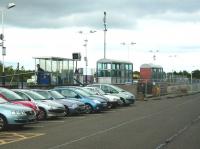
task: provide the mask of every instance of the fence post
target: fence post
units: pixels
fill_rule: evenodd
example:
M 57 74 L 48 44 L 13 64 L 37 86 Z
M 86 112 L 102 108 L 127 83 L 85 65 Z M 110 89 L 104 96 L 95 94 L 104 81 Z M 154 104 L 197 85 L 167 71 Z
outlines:
M 145 98 L 147 95 L 147 80 L 145 80 Z
M 23 77 L 23 73 L 22 72 L 21 79 L 21 89 L 23 89 L 23 79 L 24 81 Z
M 5 72 L 2 72 L 2 86 L 5 87 L 6 81 L 6 79 Z

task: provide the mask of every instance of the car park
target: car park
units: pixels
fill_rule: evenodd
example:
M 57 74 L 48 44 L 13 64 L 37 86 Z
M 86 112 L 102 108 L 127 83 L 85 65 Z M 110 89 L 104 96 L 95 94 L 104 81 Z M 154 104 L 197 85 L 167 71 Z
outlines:
M 23 99 L 23 98 L 11 90 L 9 89 L 4 88 L 0 88 L 0 97 L 1 97 L 3 98 L 9 102 L 14 103 L 12 104 L 17 104 L 32 108 L 38 115 L 39 110 L 38 106 L 33 102 L 32 102 L 28 100 Z
M 38 89 L 34 89 L 34 91 L 45 97 L 47 99 L 48 99 L 52 100 L 56 102 L 64 105 L 66 109 L 66 115 L 78 114 L 82 114 L 85 113 L 85 104 L 82 102 L 78 101 L 68 98 L 68 99 L 63 96 L 63 95 L 56 91 L 52 90 L 46 90 Z
M 36 122 L 36 114 L 34 110 L 30 108 L 24 106 L 11 103 L 7 101 L 1 97 L 0 98 L 0 131 L 6 129 L 8 125 L 22 126 L 26 124 L 27 124 L 31 123 Z
M 38 120 L 44 120 L 53 117 L 62 117 L 66 115 L 66 110 L 64 106 L 64 105 L 57 103 L 51 100 L 47 99 L 41 95 L 33 91 L 25 89 L 17 89 L 13 91 L 15 92 L 23 98 L 35 102 L 38 106 L 40 110 L 38 117 Z
M 67 98 L 75 98 L 75 99 L 84 103 L 86 107 L 86 113 L 89 113 L 98 112 L 102 111 L 105 106 L 107 106 L 107 103 L 103 103 L 103 105 L 98 99 L 98 98 L 93 97 L 89 97 L 87 93 L 77 88 L 61 87 L 55 87 L 57 88 L 52 89 L 57 91 Z
M 125 105 L 129 105 L 134 103 L 135 101 L 135 95 L 133 95 L 133 94 L 118 87 L 110 84 L 92 84 L 87 86 L 97 87 L 101 88 L 105 93 L 114 95 L 120 97 L 120 98 L 124 104 Z

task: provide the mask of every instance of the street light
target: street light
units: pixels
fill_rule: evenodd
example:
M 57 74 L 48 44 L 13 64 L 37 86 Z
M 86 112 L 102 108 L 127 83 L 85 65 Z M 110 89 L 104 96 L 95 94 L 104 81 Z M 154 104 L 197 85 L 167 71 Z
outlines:
M 2 39 L 1 47 L 2 45 L 2 49 L 3 63 L 3 74 L 4 72 L 4 57 L 6 54 L 6 47 L 4 47 L 4 40 L 5 42 L 4 33 L 4 13 L 5 9 L 1 9 L 2 18 L 1 22 L 2 20 L 1 24 L 2 22 L 2 34 L 0 36 L 1 41 Z M 5 8 L 9 9 L 15 7 L 15 4 L 13 3 L 8 3 L 7 7 Z
M 135 44 L 137 44 L 133 42 L 129 43 L 122 42 L 121 44 L 125 46 L 127 45 L 128 49 L 128 60 L 130 60 L 130 46 Z
M 5 8 L 2 9 L 0 10 L 2 15 L 2 21 L 1 19 L 2 27 L 2 33 L 0 34 L 0 38 L 2 41 L 1 45 L 2 47 L 2 66 L 3 64 L 2 72 L 3 76 L 5 76 L 4 71 L 4 66 L 5 68 L 4 63 L 4 57 L 6 54 L 6 47 L 4 45 L 5 38 L 4 37 L 4 14 Z M 6 8 L 9 9 L 15 7 L 15 4 L 13 3 L 8 3 L 7 7 Z M 3 77 L 3 81 L 2 82 L 4 86 L 5 84 L 5 77 Z
M 174 72 L 175 70 L 173 66 L 174 66 L 174 61 L 172 59 L 171 63 L 172 61 L 172 73 L 170 81 L 173 82 L 171 83 L 175 82 L 174 79 Z M 169 58 L 175 59 L 177 56 L 178 55 L 170 55 Z M 173 81 L 171 81 L 171 80 L 172 80 Z
M 104 16 L 103 20 L 104 26 L 104 59 L 106 59 L 106 37 L 107 27 L 107 23 L 106 20 L 107 22 L 106 16 L 107 14 L 105 10 L 104 12 Z
M 193 91 L 193 72 L 196 70 L 192 71 L 191 69 L 191 91 Z M 196 66 L 191 66 L 194 68 Z
M 87 35 L 90 33 L 94 33 L 97 31 L 93 30 L 91 30 L 88 32 L 79 31 L 78 33 L 83 34 L 85 35 L 84 44 L 83 46 L 85 47 L 85 55 L 84 59 L 85 63 L 85 68 L 86 70 L 85 69 L 86 75 L 85 80 L 87 84 L 87 69 L 88 63 L 87 50 L 87 46 L 88 42 Z
M 160 52 L 158 51 L 160 50 L 154 50 L 156 51 L 150 50 L 149 52 L 153 53 L 153 61 L 157 60 L 156 59 L 156 53 Z

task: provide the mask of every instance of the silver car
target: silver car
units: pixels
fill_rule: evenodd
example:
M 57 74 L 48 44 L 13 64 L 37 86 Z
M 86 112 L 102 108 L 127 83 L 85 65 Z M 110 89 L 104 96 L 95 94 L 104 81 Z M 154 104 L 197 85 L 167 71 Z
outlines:
M 39 119 L 37 120 L 43 120 L 47 119 L 51 117 L 62 117 L 66 115 L 66 110 L 64 106 L 64 105 L 57 103 L 51 100 L 47 99 L 41 95 L 33 91 L 29 90 L 24 90 L 18 89 L 16 90 L 12 90 L 15 92 L 23 98 L 26 99 L 28 99 L 36 103 L 40 110 L 39 114 L 37 118 Z
M 134 103 L 135 101 L 135 95 L 133 95 L 133 94 L 122 89 L 116 86 L 108 84 L 91 84 L 93 85 L 89 85 L 87 86 L 98 87 L 104 91 L 105 93 L 114 95 L 120 97 L 120 98 L 124 105 L 129 105 Z
M 105 93 L 103 90 L 97 87 L 89 87 L 88 86 L 84 87 L 84 88 L 89 90 L 95 94 L 98 95 L 104 96 L 108 99 L 109 105 L 112 109 L 113 108 L 115 107 L 123 104 L 121 100 L 119 99 L 121 98 L 115 95 Z
M 64 105 L 66 109 L 66 116 L 74 114 L 80 114 L 85 113 L 86 108 L 84 103 L 81 102 L 74 99 L 67 98 L 66 99 L 63 95 L 56 91 L 52 90 L 47 90 L 37 89 L 32 90 L 34 91 L 45 97 L 46 99 L 50 99 L 56 102 Z

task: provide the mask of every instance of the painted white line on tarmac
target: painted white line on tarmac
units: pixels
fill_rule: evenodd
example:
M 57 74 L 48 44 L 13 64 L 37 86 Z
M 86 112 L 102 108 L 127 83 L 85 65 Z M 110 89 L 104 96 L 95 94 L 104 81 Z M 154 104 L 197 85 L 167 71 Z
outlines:
M 105 113 L 113 113 L 118 111 L 112 110 L 108 111 L 105 111 Z
M 149 118 L 155 115 L 157 115 L 164 111 L 164 110 L 157 113 L 153 114 L 151 114 L 146 116 L 140 117 L 136 119 L 134 119 L 127 121 L 121 123 L 115 126 L 99 131 L 95 133 L 93 133 L 89 135 L 84 136 L 77 139 L 72 140 L 62 144 L 52 147 L 48 148 L 49 149 L 57 149 L 68 145 L 76 142 L 84 140 L 88 138 L 89 138 L 102 134 L 109 132 L 113 130 L 121 127 L 128 124 L 139 121 L 144 119 Z
M 45 126 L 33 126 L 32 126 L 29 125 L 24 127 L 28 128 L 43 128 Z
M 69 117 L 69 119 L 83 119 L 87 117 L 85 116 L 76 116 L 78 117 L 74 116 L 76 117 Z
M 58 121 L 40 121 L 40 123 L 64 123 L 66 121 L 62 121 L 56 120 Z
M 109 128 L 102 130 L 96 132 L 82 137 L 69 141 L 65 142 L 66 143 L 61 144 L 48 148 L 49 149 L 58 149 L 60 148 L 74 143 L 77 142 L 90 138 L 91 138 L 98 135 L 106 133 L 119 128 L 132 123 L 137 122 L 142 120 L 147 119 L 160 114 L 164 112 L 171 110 L 169 109 L 166 109 L 162 110 L 158 112 L 154 113 L 144 116 L 134 119 L 133 119 L 120 123 L 119 124 Z M 175 106 L 173 107 L 180 107 L 188 103 L 189 102 L 193 102 L 191 101 L 185 101 L 185 102 L 178 104 Z

